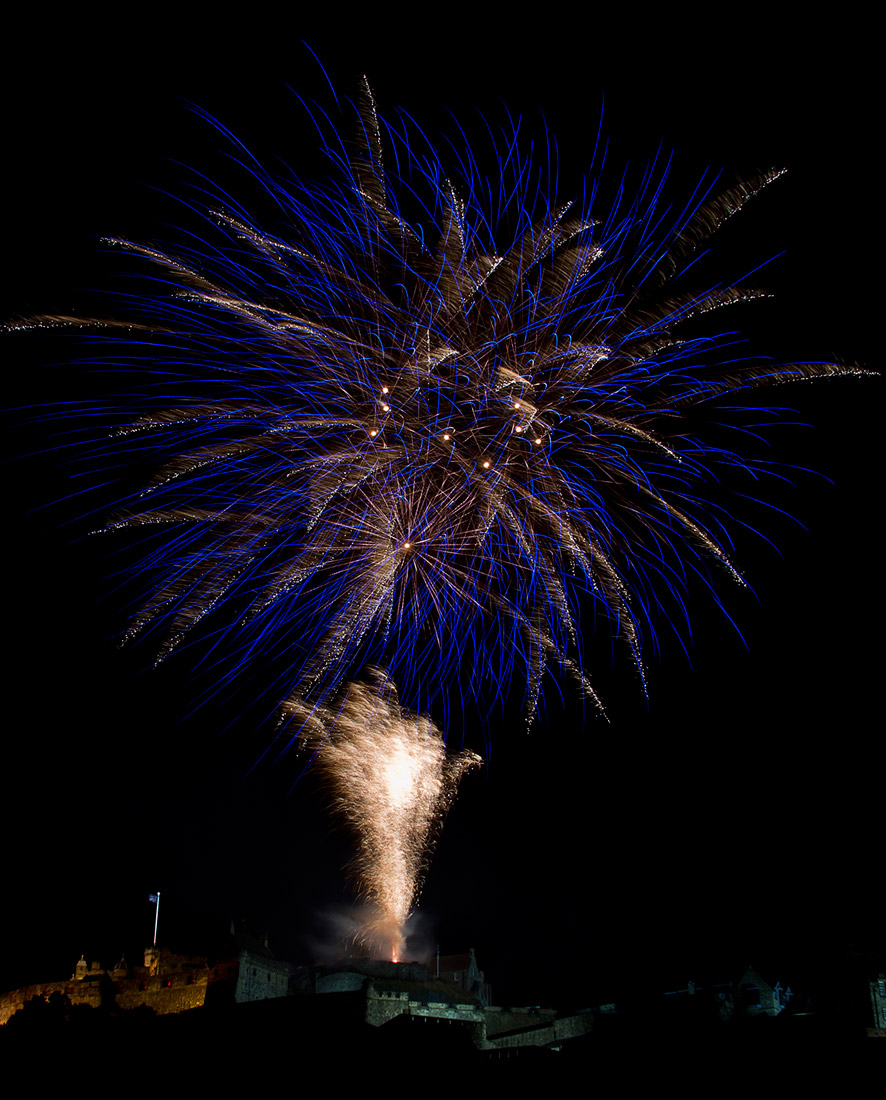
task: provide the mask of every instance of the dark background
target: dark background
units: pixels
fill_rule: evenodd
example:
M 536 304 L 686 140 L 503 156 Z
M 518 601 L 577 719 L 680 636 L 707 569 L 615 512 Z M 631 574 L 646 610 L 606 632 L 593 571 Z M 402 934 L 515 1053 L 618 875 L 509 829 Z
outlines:
M 475 947 L 498 999 L 600 1002 L 628 996 L 642 983 L 665 988 L 753 964 L 766 976 L 825 997 L 829 977 L 849 950 L 884 949 L 876 912 L 882 889 L 883 777 L 875 652 L 879 637 L 879 538 L 874 531 L 878 379 L 840 379 L 777 392 L 809 427 L 779 430 L 772 453 L 825 476 L 798 472 L 771 501 L 799 521 L 749 505 L 747 514 L 780 549 L 738 529 L 736 558 L 756 593 L 725 591 L 723 598 L 747 645 L 701 590 L 690 594 L 694 631 L 688 658 L 665 632 L 659 657 L 649 650 L 649 705 L 623 653 L 613 668 L 607 640 L 590 643 L 591 668 L 610 715 L 607 723 L 550 690 L 544 715 L 528 734 L 518 719 L 494 723 L 490 746 L 470 727 L 468 741 L 488 757 L 488 769 L 465 780 L 428 876 L 421 907 L 424 936 L 445 953 Z M 873 297 L 879 226 L 869 31 L 846 25 L 780 28 L 708 13 L 704 25 L 574 17 L 481 29 L 445 10 L 434 25 L 342 16 L 325 26 L 291 17 L 222 24 L 26 25 L 13 37 L 20 64 L 6 91 L 8 318 L 85 309 L 92 290 L 120 286 L 121 261 L 101 250 L 99 236 L 175 240 L 176 207 L 162 192 L 181 193 L 187 165 L 231 185 L 249 206 L 250 182 L 227 158 L 223 139 L 186 106 L 196 102 L 225 123 L 260 157 L 280 156 L 298 173 L 317 170 L 316 140 L 289 88 L 328 107 L 332 96 L 305 39 L 322 60 L 338 93 L 348 95 L 366 71 L 382 112 L 402 105 L 432 134 L 454 113 L 476 134 L 475 109 L 501 121 L 503 101 L 538 136 L 540 108 L 559 144 L 564 197 L 590 159 L 604 96 L 610 165 L 645 164 L 660 146 L 677 151 L 671 178 L 688 193 L 709 166 L 734 177 L 779 164 L 791 170 L 719 235 L 712 271 L 727 279 L 777 256 L 754 280 L 777 294 L 740 315 L 753 344 L 789 360 L 834 358 L 877 371 Z M 57 504 L 90 482 L 60 460 L 45 426 L 31 423 L 24 406 L 79 397 L 102 383 L 64 362 L 76 354 L 69 340 L 10 333 L 4 337 L 12 458 L 8 464 L 6 727 L 3 758 L 2 987 L 67 976 L 81 952 L 108 965 L 124 950 L 136 962 L 154 920 L 147 893 L 162 890 L 161 940 L 195 949 L 229 918 L 245 919 L 293 961 L 309 961 L 348 894 L 339 868 L 349 854 L 310 778 L 291 791 L 300 766 L 291 758 L 249 769 L 269 740 L 253 706 L 215 699 L 189 718 L 194 692 L 184 663 L 154 674 L 112 644 L 120 616 L 100 553 L 73 519 L 102 500 L 100 491 Z

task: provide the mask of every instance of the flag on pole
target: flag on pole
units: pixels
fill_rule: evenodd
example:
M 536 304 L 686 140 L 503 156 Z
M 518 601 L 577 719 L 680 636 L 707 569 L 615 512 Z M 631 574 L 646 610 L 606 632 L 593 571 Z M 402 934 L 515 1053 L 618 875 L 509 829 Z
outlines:
M 155 894 L 153 893 L 149 894 L 149 903 L 156 904 L 155 912 L 154 931 L 153 944 L 156 948 L 158 923 L 159 917 L 160 890 Z

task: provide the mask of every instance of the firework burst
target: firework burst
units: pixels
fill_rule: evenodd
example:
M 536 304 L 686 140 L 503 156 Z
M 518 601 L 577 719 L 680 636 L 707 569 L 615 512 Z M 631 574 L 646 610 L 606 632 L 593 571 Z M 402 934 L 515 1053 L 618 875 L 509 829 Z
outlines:
M 386 667 L 406 704 L 420 713 L 460 692 L 484 713 L 517 682 L 534 714 L 545 669 L 564 670 L 595 698 L 581 664 L 579 610 L 590 607 L 627 646 L 637 662 L 660 601 L 680 599 L 688 574 L 713 561 L 738 582 L 725 529 L 709 501 L 715 466 L 751 468 L 743 458 L 704 438 L 697 409 L 762 385 L 846 372 L 835 364 L 736 362 L 729 335 L 699 335 L 691 319 L 760 295 L 730 284 L 689 291 L 685 274 L 712 233 L 780 173 L 766 173 L 716 195 L 701 185 L 684 208 L 665 207 L 652 169 L 635 195 L 600 215 L 590 186 L 581 200 L 554 205 L 539 197 L 539 174 L 510 139 L 493 181 L 464 147 L 449 165 L 407 124 L 381 121 L 366 84 L 356 105 L 355 140 L 326 139 L 337 182 L 283 184 L 249 163 L 280 209 L 284 229 L 269 233 L 229 204 L 210 209 L 218 243 L 176 253 L 117 240 L 113 243 L 154 264 L 156 293 L 139 299 L 136 323 L 105 322 L 104 338 L 127 345 L 151 382 L 138 394 L 139 414 L 121 413 L 111 441 L 119 459 L 154 463 L 148 489 L 122 504 L 105 530 L 139 529 L 144 536 L 144 596 L 126 637 L 149 636 L 162 658 L 191 637 L 230 633 L 237 671 L 285 647 L 286 679 L 275 689 L 289 716 L 328 702 L 365 665 Z

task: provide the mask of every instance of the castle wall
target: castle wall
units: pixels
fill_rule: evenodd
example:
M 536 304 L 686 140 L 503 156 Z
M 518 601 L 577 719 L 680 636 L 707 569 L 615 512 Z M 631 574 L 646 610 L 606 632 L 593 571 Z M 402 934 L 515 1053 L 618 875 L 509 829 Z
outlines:
M 129 1010 L 145 1005 L 159 1015 L 182 1012 L 202 1006 L 205 1002 L 208 983 L 209 971 L 196 974 L 155 975 L 144 979 L 123 979 L 117 983 L 116 1004 L 120 1009 Z
M 0 1025 L 6 1024 L 10 1018 L 35 996 L 47 999 L 55 992 L 66 995 L 72 1005 L 86 1005 L 92 1008 L 99 1008 L 104 998 L 111 996 L 119 1009 L 128 1011 L 145 1005 L 159 1015 L 181 1012 L 204 1005 L 209 975 L 208 971 L 194 975 L 180 974 L 122 978 L 103 985 L 95 979 L 37 983 L 0 995 Z
M 239 968 L 234 1000 L 241 1003 L 287 996 L 289 992 L 290 980 L 294 967 L 290 964 L 242 950 L 238 958 Z
M 68 996 L 73 1005 L 85 1004 L 96 1009 L 101 1003 L 101 992 L 97 981 L 85 981 L 67 980 L 69 981 L 35 983 L 0 995 L 0 1025 L 6 1024 L 10 1018 L 35 996 L 48 999 L 51 994 L 57 992 Z

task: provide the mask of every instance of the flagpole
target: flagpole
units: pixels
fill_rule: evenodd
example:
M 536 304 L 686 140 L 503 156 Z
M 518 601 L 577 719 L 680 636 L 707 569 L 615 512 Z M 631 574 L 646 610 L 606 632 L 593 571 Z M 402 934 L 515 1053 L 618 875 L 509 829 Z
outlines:
M 157 932 L 159 916 L 160 895 L 160 891 L 157 891 L 156 897 L 155 918 L 154 927 L 153 946 L 156 947 L 157 941 Z

